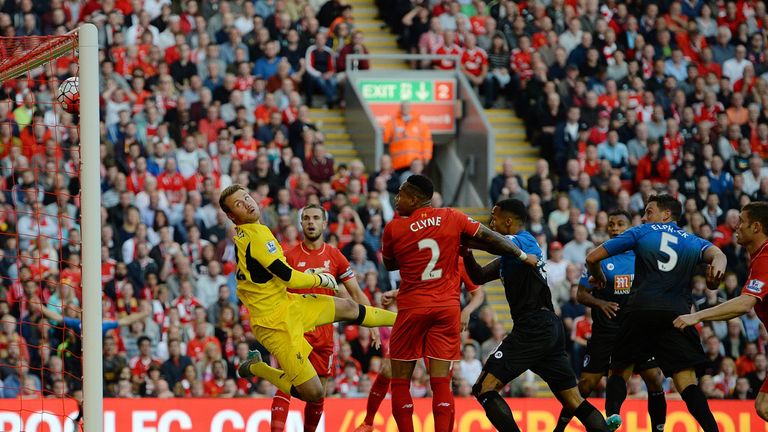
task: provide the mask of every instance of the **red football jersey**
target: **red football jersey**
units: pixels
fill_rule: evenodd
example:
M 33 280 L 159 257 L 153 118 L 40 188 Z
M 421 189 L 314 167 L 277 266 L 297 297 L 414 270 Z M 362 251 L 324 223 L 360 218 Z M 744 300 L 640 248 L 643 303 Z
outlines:
M 345 282 L 356 277 L 355 274 L 345 256 L 338 249 L 331 245 L 325 244 L 318 250 L 309 250 L 301 243 L 285 254 L 288 264 L 298 271 L 305 271 L 312 268 L 323 268 L 336 277 L 337 281 Z M 323 344 L 333 344 L 333 324 L 329 324 L 318 327 L 313 331 L 305 333 L 305 338 L 314 348 Z M 335 296 L 334 290 L 326 288 L 314 288 L 310 289 L 291 289 L 287 291 L 299 294 L 313 293 Z
M 742 293 L 756 297 L 760 300 L 754 307 L 756 314 L 765 325 L 768 325 L 768 302 L 766 302 L 768 295 L 768 242 L 763 244 L 754 257 L 751 258 L 750 267 L 750 272 L 747 281 L 742 289 Z
M 397 217 L 388 223 L 384 231 L 382 241 L 382 253 L 385 258 L 396 260 L 400 267 L 401 285 L 397 301 L 399 309 L 403 310 L 411 308 L 424 307 L 459 306 L 460 274 L 459 270 L 458 253 L 462 233 L 473 237 L 480 228 L 480 224 L 459 211 L 449 208 L 439 208 L 425 207 L 417 210 L 410 217 Z
M 488 60 L 486 52 L 481 47 L 477 47 L 471 50 L 465 49 L 461 57 L 461 64 L 466 68 L 467 72 L 478 77 L 482 72 L 482 66 L 488 64 Z

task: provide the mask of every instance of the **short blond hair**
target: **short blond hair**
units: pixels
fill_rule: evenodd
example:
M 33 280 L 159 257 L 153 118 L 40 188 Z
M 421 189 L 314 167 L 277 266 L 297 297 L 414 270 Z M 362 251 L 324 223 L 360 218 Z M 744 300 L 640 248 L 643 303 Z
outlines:
M 226 199 L 230 196 L 236 192 L 240 190 L 246 190 L 246 188 L 238 183 L 234 183 L 223 190 L 220 195 L 219 200 L 219 204 L 221 209 L 226 213 L 230 213 L 230 209 L 228 207 L 225 203 Z

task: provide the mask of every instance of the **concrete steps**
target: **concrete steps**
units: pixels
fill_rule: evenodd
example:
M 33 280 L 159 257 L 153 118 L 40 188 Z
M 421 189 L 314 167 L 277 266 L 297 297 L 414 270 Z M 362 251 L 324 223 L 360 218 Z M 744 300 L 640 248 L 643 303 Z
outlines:
M 513 110 L 503 109 L 487 109 L 485 112 L 495 132 L 496 142 L 496 151 L 495 158 L 496 166 L 500 169 L 501 165 L 505 159 L 512 158 L 514 162 L 514 166 L 517 172 L 525 178 L 527 178 L 535 172 L 535 165 L 536 161 L 539 157 L 539 153 L 538 149 L 532 147 L 526 140 L 525 127 L 522 120 L 514 115 Z
M 348 164 L 353 160 L 359 157 L 358 153 L 351 140 L 348 132 L 344 115 L 340 109 L 324 109 L 316 108 L 310 110 L 310 118 L 317 124 L 318 128 L 324 135 L 326 148 L 337 163 L 343 163 Z
M 354 18 L 354 27 L 363 31 L 365 39 L 364 43 L 371 54 L 404 54 L 398 47 L 395 36 L 389 32 L 382 20 L 378 19 L 378 11 L 373 0 L 348 0 L 344 3 L 352 5 L 352 14 Z M 410 69 L 408 63 L 398 60 L 375 59 L 371 61 L 371 69 L 401 70 Z

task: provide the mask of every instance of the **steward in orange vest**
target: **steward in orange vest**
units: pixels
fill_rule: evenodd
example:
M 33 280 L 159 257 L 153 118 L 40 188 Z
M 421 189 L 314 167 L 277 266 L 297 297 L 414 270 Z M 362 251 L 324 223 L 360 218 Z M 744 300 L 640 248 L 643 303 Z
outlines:
M 392 118 L 386 125 L 383 132 L 383 142 L 389 145 L 389 153 L 392 159 L 392 166 L 396 171 L 408 169 L 414 159 L 421 159 L 426 164 L 431 160 L 433 152 L 433 143 L 431 133 L 428 126 L 410 113 L 410 103 L 404 102 L 401 107 L 400 115 Z

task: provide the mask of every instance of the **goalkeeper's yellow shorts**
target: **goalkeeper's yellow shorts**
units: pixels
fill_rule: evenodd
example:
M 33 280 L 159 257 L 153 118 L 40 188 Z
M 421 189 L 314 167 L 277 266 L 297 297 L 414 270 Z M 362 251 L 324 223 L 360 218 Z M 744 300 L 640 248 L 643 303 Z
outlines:
M 312 330 L 318 326 L 334 322 L 335 312 L 335 303 L 333 297 L 315 294 L 288 294 L 289 300 L 280 315 L 271 315 L 277 318 L 266 320 L 257 318 L 252 311 L 247 292 L 238 292 L 239 296 L 249 310 L 253 335 L 278 361 L 282 370 L 286 373 L 286 379 L 290 380 L 294 386 L 301 385 L 317 375 L 315 370 L 308 357 L 313 348 L 304 337 L 304 333 Z

